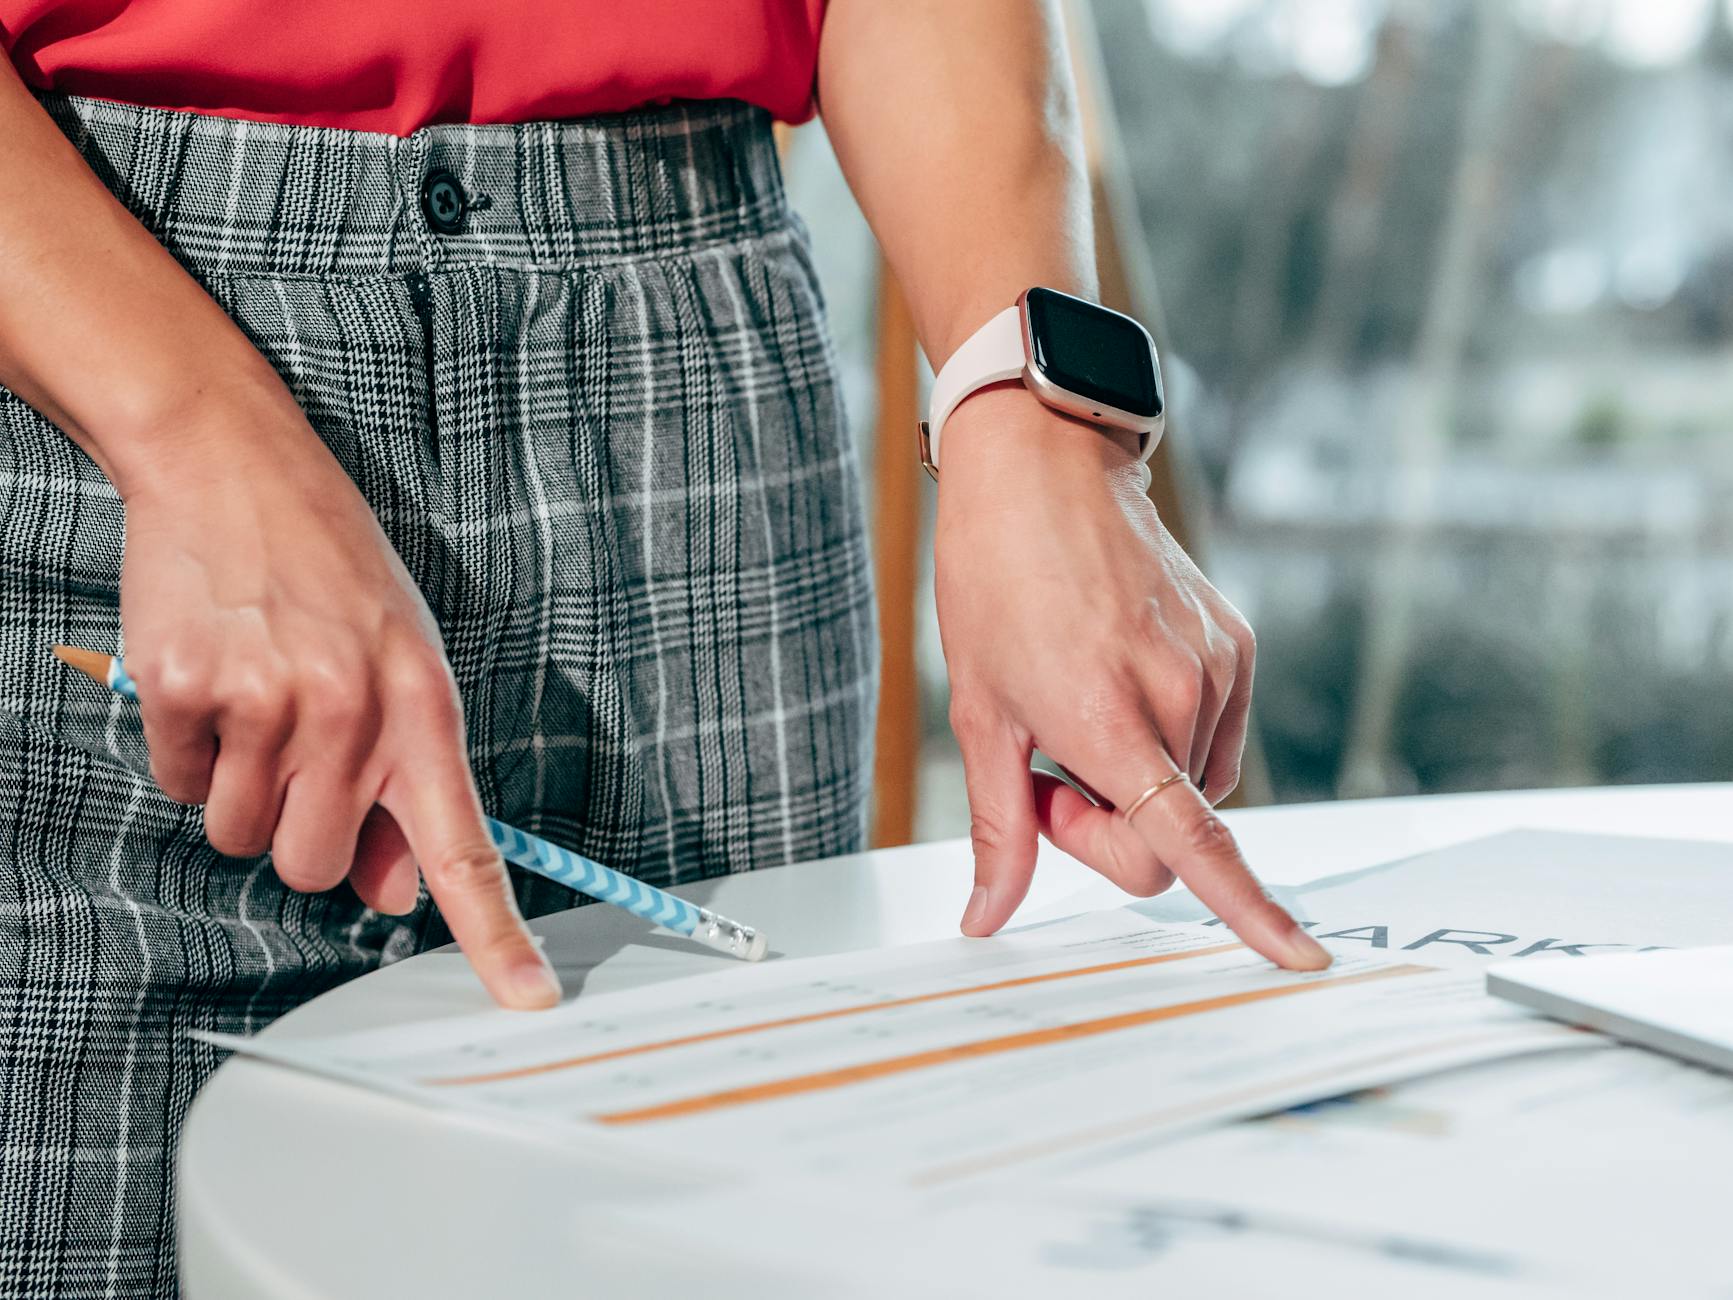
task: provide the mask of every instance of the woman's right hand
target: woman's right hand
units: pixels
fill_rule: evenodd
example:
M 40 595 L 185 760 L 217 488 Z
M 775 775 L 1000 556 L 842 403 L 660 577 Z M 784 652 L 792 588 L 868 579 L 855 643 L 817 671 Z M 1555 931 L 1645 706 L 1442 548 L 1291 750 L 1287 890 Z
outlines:
M 416 901 L 416 861 L 449 926 L 495 999 L 512 1008 L 548 1007 L 559 999 L 558 983 L 517 913 L 502 862 L 487 833 L 466 756 L 460 704 L 432 616 L 357 489 L 317 437 L 274 370 L 202 287 L 100 182 L 0 55 L 0 382 L 59 427 L 94 459 L 127 503 L 122 609 L 128 671 L 136 681 L 156 779 L 173 799 L 206 803 L 206 831 L 217 849 L 236 856 L 272 851 L 277 872 L 293 889 L 324 890 L 348 878 L 362 899 L 383 911 L 407 911 Z
M 128 529 L 121 591 L 127 669 L 137 685 L 154 778 L 171 799 L 204 806 L 207 838 L 223 854 L 244 858 L 270 851 L 277 875 L 297 891 L 326 890 L 347 879 L 364 902 L 386 913 L 407 912 L 417 900 L 416 863 L 451 929 L 490 992 L 504 1006 L 527 1009 L 557 1003 L 560 986 L 517 913 L 502 860 L 489 838 L 467 759 L 461 706 L 437 627 L 422 597 L 363 498 L 274 377 L 251 387 L 244 402 L 205 403 L 173 432 L 174 454 L 123 484 Z

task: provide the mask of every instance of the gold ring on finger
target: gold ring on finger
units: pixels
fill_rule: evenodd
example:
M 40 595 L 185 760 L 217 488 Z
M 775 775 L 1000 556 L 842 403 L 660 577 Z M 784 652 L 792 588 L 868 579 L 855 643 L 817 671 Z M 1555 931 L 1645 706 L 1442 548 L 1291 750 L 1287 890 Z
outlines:
M 1183 770 L 1175 772 L 1152 785 L 1141 794 L 1125 809 L 1124 814 L 1127 821 L 1132 820 L 1145 804 L 1174 784 L 1188 780 L 1188 774 Z

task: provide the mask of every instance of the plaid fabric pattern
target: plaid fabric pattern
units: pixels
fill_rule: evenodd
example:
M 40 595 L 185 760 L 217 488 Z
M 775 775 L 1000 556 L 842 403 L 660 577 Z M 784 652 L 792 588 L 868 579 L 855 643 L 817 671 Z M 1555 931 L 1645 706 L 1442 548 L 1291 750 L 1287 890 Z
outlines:
M 858 478 L 802 229 L 786 207 L 766 115 L 734 104 L 686 106 L 582 123 L 432 128 L 407 138 L 259 124 L 56 98 L 46 106 L 105 182 L 204 284 L 280 371 L 330 449 L 364 491 L 439 619 L 467 710 L 473 766 L 489 812 L 660 884 L 856 850 L 863 842 L 876 646 Z M 0 1297 L 173 1296 L 172 1160 L 180 1121 L 216 1059 L 185 1030 L 253 1031 L 303 1000 L 444 937 L 427 903 L 408 919 L 372 914 L 344 887 L 313 897 L 286 892 L 264 861 L 223 859 L 203 841 L 200 816 L 155 792 L 134 711 L 48 657 L 52 641 L 120 650 L 118 590 L 125 517 L 114 490 L 74 445 L 10 394 L 0 395 Z M 421 204 L 423 180 L 441 168 L 468 198 L 461 231 L 441 235 Z M 572 903 L 560 887 L 523 878 L 521 902 L 533 914 Z

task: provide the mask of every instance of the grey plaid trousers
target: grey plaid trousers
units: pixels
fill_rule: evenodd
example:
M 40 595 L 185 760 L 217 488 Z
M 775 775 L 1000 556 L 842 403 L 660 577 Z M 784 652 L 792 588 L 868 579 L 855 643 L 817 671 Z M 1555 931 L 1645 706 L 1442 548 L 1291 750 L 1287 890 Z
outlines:
M 332 452 L 363 490 L 437 615 L 466 707 L 473 767 L 488 811 L 660 884 L 855 850 L 864 835 L 876 645 L 858 477 L 803 231 L 786 206 L 767 117 L 735 103 L 684 106 L 580 123 L 430 128 L 408 138 L 275 126 L 60 98 L 45 104 L 99 175 L 212 293 L 282 374 Z M 345 887 L 308 897 L 281 888 L 265 860 L 226 860 L 203 841 L 200 816 L 155 792 L 135 712 L 49 658 L 54 641 L 118 650 L 123 505 L 92 462 L 32 410 L 0 389 L 0 1297 L 134 1297 L 174 1295 L 172 1172 L 177 1132 L 188 1103 L 217 1060 L 185 1030 L 250 1031 L 325 989 L 444 937 L 427 901 L 408 919 L 374 915 Z M 519 900 L 531 914 L 571 905 L 564 889 L 523 878 Z M 437 210 L 422 196 L 439 171 L 454 183 Z

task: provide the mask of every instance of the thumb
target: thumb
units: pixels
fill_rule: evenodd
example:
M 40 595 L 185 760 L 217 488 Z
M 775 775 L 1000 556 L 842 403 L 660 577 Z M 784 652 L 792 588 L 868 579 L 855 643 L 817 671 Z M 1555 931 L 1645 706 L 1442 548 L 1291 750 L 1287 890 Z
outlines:
M 971 837 L 975 866 L 975 885 L 960 925 L 965 934 L 977 937 L 992 935 L 1007 922 L 1027 893 L 1035 867 L 1038 839 L 1030 764 L 1033 743 L 996 712 L 981 718 L 953 707 L 952 719 L 962 753 L 971 819 Z

